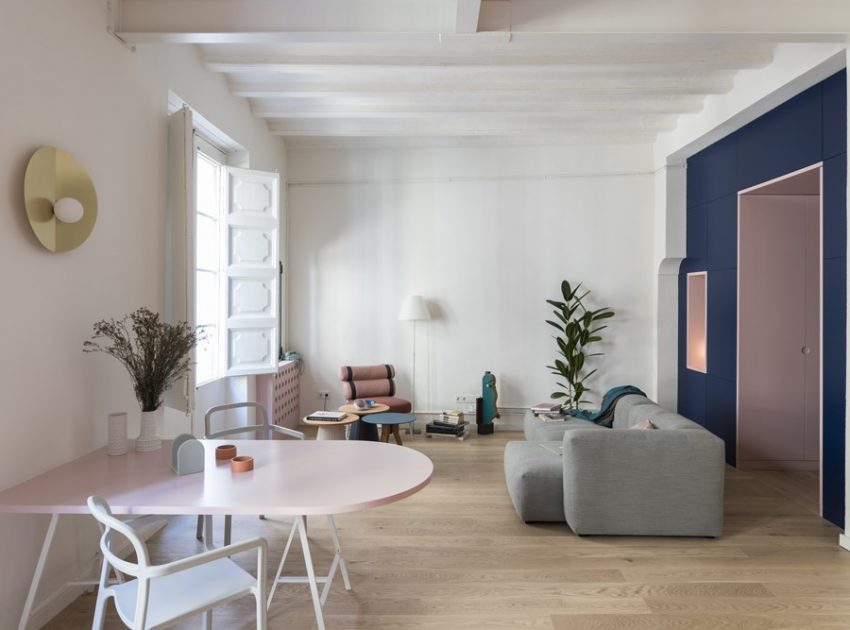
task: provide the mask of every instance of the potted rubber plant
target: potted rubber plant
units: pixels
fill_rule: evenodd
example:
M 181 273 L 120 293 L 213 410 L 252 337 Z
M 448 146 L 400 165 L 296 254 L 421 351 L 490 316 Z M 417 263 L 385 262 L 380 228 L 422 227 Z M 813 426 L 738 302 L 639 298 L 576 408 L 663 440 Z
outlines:
M 597 370 L 586 371 L 585 366 L 588 358 L 602 356 L 603 352 L 590 352 L 592 345 L 602 340 L 601 331 L 608 327 L 600 322 L 614 317 L 615 313 L 609 306 L 590 311 L 585 305 L 585 300 L 591 291 L 582 289 L 582 283 L 573 286 L 565 279 L 561 284 L 561 300 L 546 300 L 553 308 L 554 320 L 545 321 L 559 332 L 555 337 L 558 353 L 553 365 L 547 366 L 553 374 L 563 380 L 556 383 L 562 389 L 551 394 L 551 398 L 562 401 L 561 410 L 568 414 L 579 408 L 583 398 L 590 390 L 587 385 L 587 381 Z
M 140 435 L 136 441 L 136 450 L 141 452 L 158 450 L 161 446 L 161 441 L 157 434 L 157 425 L 163 415 L 163 395 L 172 384 L 190 372 L 190 353 L 202 337 L 184 321 L 172 324 L 162 321 L 158 314 L 143 307 L 117 320 L 107 319 L 96 322 L 93 326 L 94 333 L 91 339 L 83 343 L 83 352 L 103 352 L 114 357 L 122 363 L 128 371 L 142 414 Z

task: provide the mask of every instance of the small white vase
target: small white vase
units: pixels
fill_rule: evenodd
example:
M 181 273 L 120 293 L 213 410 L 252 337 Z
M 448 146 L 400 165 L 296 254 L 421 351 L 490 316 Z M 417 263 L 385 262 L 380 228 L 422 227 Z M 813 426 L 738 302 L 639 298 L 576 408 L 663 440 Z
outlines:
M 120 413 L 110 413 L 108 417 L 108 435 L 107 454 L 111 456 L 117 456 L 126 454 L 128 450 L 127 419 L 127 414 L 122 412 Z
M 157 410 L 146 412 L 142 411 L 140 433 L 135 443 L 135 450 L 138 452 L 147 452 L 159 450 L 161 447 L 161 440 L 158 436 L 158 425 L 161 423 L 164 416 L 164 411 L 161 405 Z

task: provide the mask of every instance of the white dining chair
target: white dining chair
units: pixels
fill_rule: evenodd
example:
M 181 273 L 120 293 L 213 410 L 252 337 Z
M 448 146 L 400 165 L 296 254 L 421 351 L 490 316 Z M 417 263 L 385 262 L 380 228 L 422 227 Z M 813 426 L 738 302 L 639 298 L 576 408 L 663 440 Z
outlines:
M 205 424 L 204 439 L 218 439 L 233 435 L 252 433 L 259 435 L 261 439 L 273 439 L 275 434 L 284 435 L 296 439 L 305 440 L 305 434 L 299 431 L 269 423 L 268 413 L 264 406 L 256 402 L 237 402 L 214 406 L 207 410 L 204 420 Z M 211 424 L 212 416 L 217 413 L 234 409 L 242 409 L 254 408 L 261 417 L 261 423 L 253 425 L 242 425 L 212 432 Z M 206 539 L 207 545 L 211 547 L 212 531 L 212 517 L 199 515 L 197 520 L 196 535 L 197 540 L 203 540 L 205 522 L 209 529 Z M 232 519 L 231 515 L 226 515 L 224 525 L 224 544 L 229 545 L 231 541 Z
M 248 595 L 254 596 L 256 603 L 256 626 L 258 630 L 266 630 L 266 604 L 265 600 L 267 544 L 264 538 L 255 538 L 186 558 L 159 565 L 151 564 L 146 546 L 136 534 L 134 529 L 113 516 L 106 500 L 97 496 L 90 496 L 87 501 L 90 512 L 105 528 L 99 544 L 104 558 L 99 580 L 95 612 L 92 630 L 101 630 L 104 626 L 106 602 L 113 598 L 118 615 L 127 627 L 136 630 L 147 630 L 165 627 L 200 613 L 204 614 L 204 626 L 211 627 L 211 609 L 226 602 Z M 253 549 L 257 550 L 257 574 L 256 578 L 233 562 L 228 556 Z M 135 564 L 118 556 L 113 551 L 113 545 L 122 542 L 113 540 L 116 532 L 132 545 L 136 558 Z M 110 584 L 108 579 L 110 567 L 134 579 L 117 584 Z

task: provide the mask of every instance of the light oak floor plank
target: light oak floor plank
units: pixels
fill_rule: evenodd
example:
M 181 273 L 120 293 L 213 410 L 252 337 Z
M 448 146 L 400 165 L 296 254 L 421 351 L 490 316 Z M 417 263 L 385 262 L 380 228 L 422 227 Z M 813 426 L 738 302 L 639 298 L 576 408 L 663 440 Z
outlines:
M 523 524 L 515 515 L 505 488 L 502 457 L 505 443 L 522 435 L 506 432 L 459 442 L 405 436 L 405 445 L 425 452 L 435 463 L 434 480 L 424 491 L 397 504 L 366 512 L 340 515 L 336 519 L 354 589 L 347 593 L 337 579 L 325 609 L 328 630 L 433 630 L 512 629 L 551 630 L 678 629 L 747 630 L 833 629 L 850 627 L 850 555 L 837 547 L 839 530 L 817 516 L 818 481 L 816 473 L 727 470 L 725 535 L 718 540 L 626 537 L 575 537 L 564 524 Z M 270 629 L 305 630 L 316 627 L 306 587 L 300 585 L 282 585 L 268 616 Z M 158 563 L 199 552 L 192 517 L 176 517 L 149 543 L 153 558 Z M 270 543 L 270 573 L 277 566 L 289 524 L 286 519 L 234 518 L 234 538 L 265 535 Z M 94 596 L 84 594 L 45 627 L 54 630 L 90 627 Z M 239 630 L 253 627 L 253 606 L 248 598 L 216 610 L 213 627 Z M 309 519 L 309 530 L 316 568 L 324 571 L 332 556 L 327 527 L 321 519 Z M 295 548 L 289 572 L 303 572 L 299 549 Z M 106 628 L 123 627 L 111 611 Z M 197 628 L 197 620 L 177 627 Z M 221 536 L 221 521 L 216 522 L 217 536 Z M 241 561 L 250 569 L 250 558 Z

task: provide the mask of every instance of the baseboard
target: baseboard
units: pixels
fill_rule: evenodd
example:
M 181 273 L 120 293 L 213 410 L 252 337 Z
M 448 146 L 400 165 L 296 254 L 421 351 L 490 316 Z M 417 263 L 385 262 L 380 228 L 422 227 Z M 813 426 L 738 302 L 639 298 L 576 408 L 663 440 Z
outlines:
M 839 546 L 848 551 L 850 551 L 850 536 L 843 533 L 839 535 Z

